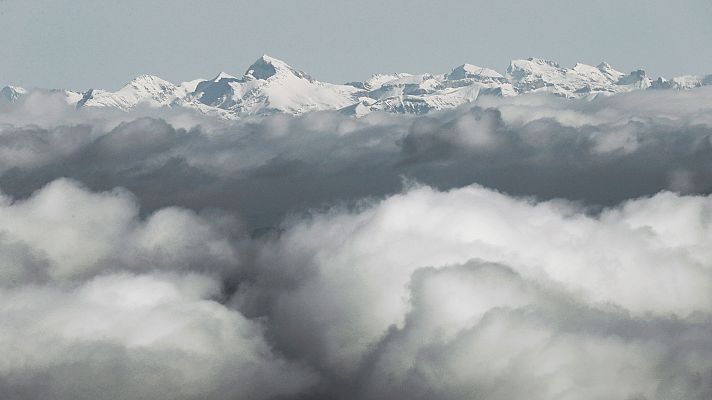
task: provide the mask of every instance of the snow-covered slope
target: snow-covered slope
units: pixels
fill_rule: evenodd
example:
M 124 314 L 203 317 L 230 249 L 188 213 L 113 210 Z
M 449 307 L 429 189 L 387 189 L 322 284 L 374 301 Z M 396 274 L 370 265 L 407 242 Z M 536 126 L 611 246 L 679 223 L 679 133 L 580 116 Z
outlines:
M 9 85 L 0 89 L 0 101 L 16 102 L 30 93 L 32 91 L 22 87 Z M 74 91 L 59 89 L 45 90 L 47 89 L 34 89 L 36 90 L 62 96 L 67 103 L 71 105 L 75 105 L 84 97 L 84 93 Z
M 473 101 L 479 96 L 513 96 L 531 93 L 545 93 L 568 98 L 581 98 L 599 94 L 609 94 L 648 89 L 689 89 L 712 84 L 712 75 L 651 79 L 642 69 L 625 74 L 604 63 L 594 66 L 579 63 L 570 68 L 561 67 L 557 62 L 533 58 L 513 60 L 503 74 L 491 69 L 464 63 L 443 74 L 410 74 L 406 73 L 378 74 L 364 81 L 345 84 L 335 84 L 318 81 L 278 59 L 265 55 L 255 61 L 240 78 L 223 72 L 210 80 L 201 79 L 175 84 L 151 75 L 139 76 L 117 91 L 91 89 L 83 93 L 60 90 L 68 103 L 81 107 L 103 107 L 127 111 L 138 106 L 149 107 L 189 108 L 205 113 L 227 118 L 280 113 L 299 114 L 323 110 L 339 110 L 344 113 L 359 116 L 376 111 L 416 114 L 451 108 Z M 0 100 L 14 102 L 27 95 L 28 90 L 14 86 L 7 86 L 0 90 Z
M 564 68 L 552 61 L 531 58 L 526 60 L 515 60 L 511 62 L 506 72 L 506 77 L 518 94 L 534 92 L 549 92 L 561 96 L 572 98 L 585 96 L 594 93 L 616 93 L 648 88 L 651 82 L 644 71 L 634 71 L 629 76 L 614 69 L 608 64 L 604 62 L 595 67 L 589 65 L 578 63 L 571 69 Z
M 712 74 L 710 75 L 702 76 L 684 75 L 686 76 L 675 77 L 668 80 L 662 77 L 652 82 L 652 88 L 659 89 L 692 89 L 698 87 L 709 85 L 712 85 Z
M 91 89 L 83 94 L 82 98 L 78 103 L 79 107 L 87 106 L 90 107 L 112 107 L 124 110 L 130 109 L 140 104 L 144 104 L 150 106 L 170 106 L 174 101 L 184 99 L 192 92 L 201 80 L 187 82 L 177 85 L 152 75 L 142 75 L 137 77 L 116 92 L 111 92 L 103 90 L 97 90 Z
M 293 68 L 280 60 L 264 55 L 252 64 L 241 79 L 222 74 L 212 80 L 199 83 L 190 98 L 208 106 L 226 109 L 239 116 L 282 112 L 297 114 L 313 111 L 337 109 L 353 104 L 359 89 L 348 85 L 338 85 L 316 81 L 304 73 Z

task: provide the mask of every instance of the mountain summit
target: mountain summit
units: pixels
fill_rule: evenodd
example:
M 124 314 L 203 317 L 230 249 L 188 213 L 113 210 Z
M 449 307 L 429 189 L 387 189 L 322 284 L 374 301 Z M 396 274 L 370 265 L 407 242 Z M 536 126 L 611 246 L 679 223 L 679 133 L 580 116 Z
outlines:
M 303 78 L 312 79 L 304 73 L 293 68 L 283 61 L 267 55 L 265 54 L 255 61 L 247 70 L 243 76 L 247 79 L 253 79 L 266 80 L 278 76 L 282 76 L 290 74 L 299 78 Z

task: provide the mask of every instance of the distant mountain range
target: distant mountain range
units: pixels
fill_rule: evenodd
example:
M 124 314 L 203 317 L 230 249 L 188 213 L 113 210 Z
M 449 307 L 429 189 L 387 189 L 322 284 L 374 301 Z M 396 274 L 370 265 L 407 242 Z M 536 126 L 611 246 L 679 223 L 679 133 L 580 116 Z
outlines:
M 712 84 L 712 75 L 652 79 L 642 69 L 625 74 L 604 63 L 594 66 L 579 63 L 571 68 L 565 68 L 554 62 L 532 58 L 512 61 L 504 73 L 470 64 L 463 64 L 444 74 L 378 74 L 365 81 L 336 84 L 318 81 L 278 59 L 265 55 L 254 62 L 240 78 L 222 72 L 210 80 L 201 79 L 175 84 L 151 75 L 140 75 L 116 92 L 92 88 L 85 92 L 57 89 L 51 91 L 65 96 L 67 103 L 78 107 L 107 107 L 128 111 L 137 106 L 187 108 L 229 119 L 252 115 L 267 115 L 277 113 L 301 114 L 321 110 L 337 110 L 350 115 L 361 116 L 374 111 L 414 114 L 423 114 L 431 111 L 452 108 L 474 100 L 480 95 L 509 96 L 541 92 L 569 98 L 582 98 L 648 89 L 689 89 Z M 33 91 L 15 86 L 6 86 L 0 90 L 0 101 L 16 102 Z M 39 92 L 47 89 L 32 89 Z

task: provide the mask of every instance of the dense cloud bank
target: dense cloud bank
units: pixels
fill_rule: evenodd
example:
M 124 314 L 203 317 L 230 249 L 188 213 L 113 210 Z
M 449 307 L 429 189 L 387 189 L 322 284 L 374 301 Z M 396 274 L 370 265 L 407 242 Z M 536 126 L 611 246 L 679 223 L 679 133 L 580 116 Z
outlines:
M 698 399 L 712 398 L 712 179 L 712 90 L 702 89 L 685 92 L 649 92 L 578 101 L 527 95 L 512 99 L 482 98 L 466 108 L 420 117 L 374 114 L 358 119 L 329 112 L 225 122 L 200 116 L 145 109 L 127 113 L 68 109 L 50 93 L 0 107 L 0 394 L 7 399 L 308 399 Z
M 275 226 L 285 214 L 331 203 L 399 192 L 404 177 L 444 189 L 476 183 L 517 195 L 534 195 L 541 199 L 566 198 L 594 206 L 613 205 L 628 198 L 653 194 L 664 189 L 687 193 L 709 193 L 712 189 L 712 87 L 685 92 L 651 91 L 576 101 L 546 96 L 522 96 L 514 98 L 482 98 L 472 105 L 451 111 L 417 117 L 375 114 L 358 119 L 331 112 L 292 117 L 284 115 L 230 122 L 175 111 L 137 110 L 131 113 L 90 109 L 73 110 L 48 94 L 46 99 L 36 92 L 22 103 L 6 105 L 0 116 L 0 184 L 5 192 L 21 198 L 59 177 L 71 177 L 98 191 L 126 187 L 140 199 L 141 206 L 149 210 L 176 205 L 198 210 L 211 207 L 238 212 L 252 227 Z M 46 115 L 36 111 L 48 102 Z

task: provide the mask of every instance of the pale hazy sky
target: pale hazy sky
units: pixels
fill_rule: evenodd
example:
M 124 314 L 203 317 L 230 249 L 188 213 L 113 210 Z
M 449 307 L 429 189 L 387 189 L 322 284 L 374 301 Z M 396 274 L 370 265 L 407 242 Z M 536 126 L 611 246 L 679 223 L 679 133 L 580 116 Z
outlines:
M 452 67 L 467 62 L 504 71 L 510 59 L 530 56 L 553 59 L 568 67 L 577 61 L 594 64 L 605 60 L 624 72 L 641 66 L 655 76 L 712 73 L 712 0 L 671 1 L 574 0 L 517 1 L 449 1 L 385 0 L 337 1 L 285 0 L 279 1 L 173 0 L 0 0 L 0 84 L 85 89 L 92 87 L 116 89 L 136 75 L 148 73 L 173 81 L 209 78 L 222 71 L 240 75 L 263 52 L 281 59 L 321 80 L 337 82 L 361 80 L 376 72 L 445 72 Z

